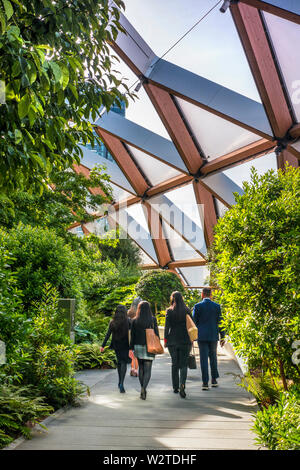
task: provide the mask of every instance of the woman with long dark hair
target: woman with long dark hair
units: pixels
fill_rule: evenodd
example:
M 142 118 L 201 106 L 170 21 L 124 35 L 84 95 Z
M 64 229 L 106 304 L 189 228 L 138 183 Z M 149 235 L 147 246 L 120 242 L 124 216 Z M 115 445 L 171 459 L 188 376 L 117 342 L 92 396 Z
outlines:
M 174 394 L 179 392 L 182 398 L 186 397 L 185 387 L 187 375 L 188 359 L 191 347 L 191 341 L 187 330 L 186 321 L 186 316 L 190 314 L 190 310 L 185 304 L 182 295 L 179 291 L 176 291 L 171 294 L 171 304 L 166 312 L 165 333 L 164 331 L 165 345 L 169 351 L 172 362 L 172 382 Z
M 140 398 L 144 400 L 146 399 L 148 385 L 151 377 L 152 363 L 155 356 L 154 354 L 149 354 L 147 350 L 146 337 L 146 329 L 154 329 L 156 335 L 159 337 L 159 333 L 156 319 L 152 314 L 150 304 L 146 301 L 141 301 L 138 306 L 136 316 L 132 321 L 130 349 L 134 350 L 134 353 L 138 360 L 139 368 L 139 379 L 141 387 L 141 393 Z
M 131 325 L 127 315 L 127 311 L 126 307 L 122 305 L 118 305 L 115 312 L 114 316 L 109 325 L 109 327 L 101 347 L 101 352 L 103 352 L 105 346 L 111 335 L 112 335 L 112 340 L 110 346 L 110 348 L 114 349 L 117 357 L 117 365 L 119 381 L 118 386 L 121 393 L 125 393 L 124 385 L 124 381 L 127 369 L 127 364 L 131 363 L 131 359 L 129 357 L 129 330 Z

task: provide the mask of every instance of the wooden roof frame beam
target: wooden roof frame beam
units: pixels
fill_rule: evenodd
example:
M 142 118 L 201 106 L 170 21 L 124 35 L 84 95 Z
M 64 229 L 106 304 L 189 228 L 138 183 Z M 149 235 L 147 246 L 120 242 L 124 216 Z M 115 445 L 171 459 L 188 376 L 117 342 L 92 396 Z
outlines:
M 275 62 L 273 52 L 271 49 L 263 21 L 258 9 L 243 2 L 230 4 L 230 10 L 253 75 L 255 81 L 276 140 L 284 138 L 293 124 L 292 117 L 289 108 L 282 86 L 277 66 Z
M 96 132 L 103 141 L 105 145 L 108 149 L 111 154 L 115 157 L 116 162 L 121 170 L 124 174 L 132 187 L 136 192 L 138 196 L 142 197 L 150 187 L 149 185 L 128 152 L 127 151 L 122 143 L 119 139 L 100 128 L 96 128 Z
M 191 174 L 196 174 L 205 161 L 194 142 L 170 94 L 166 91 L 156 85 L 149 83 L 145 83 L 144 87 L 149 97 L 160 117 L 163 123 L 171 137 L 175 145 L 177 150 L 185 164 Z
M 143 201 L 142 204 L 146 218 L 149 230 L 160 267 L 167 267 L 172 260 L 172 256 L 169 250 L 166 238 L 164 236 L 160 214 L 153 210 L 151 206 L 147 201 Z
M 262 0 L 240 0 L 240 2 L 254 7 L 280 17 L 286 20 L 294 22 L 298 24 L 300 24 L 300 7 L 299 10 L 299 14 L 296 13 L 287 9 L 276 6 Z
M 196 200 L 198 205 L 199 214 L 202 224 L 204 231 L 204 236 L 206 243 L 207 247 L 211 246 L 213 242 L 214 236 L 213 229 L 217 222 L 217 218 L 216 209 L 212 193 L 206 189 L 200 181 L 193 181 L 193 187 L 194 191 Z

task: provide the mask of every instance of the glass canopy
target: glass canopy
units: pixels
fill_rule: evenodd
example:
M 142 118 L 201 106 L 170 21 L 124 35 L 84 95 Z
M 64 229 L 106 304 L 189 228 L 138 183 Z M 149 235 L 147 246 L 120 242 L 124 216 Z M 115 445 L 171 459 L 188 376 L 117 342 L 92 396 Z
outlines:
M 294 155 L 300 156 L 299 132 L 300 112 L 300 12 L 298 2 L 277 0 L 232 2 L 225 15 L 221 15 L 213 0 L 183 2 L 179 0 L 125 0 L 125 15 L 120 13 L 120 20 L 128 34 L 120 33 L 110 47 L 121 59 L 115 66 L 123 77 L 127 77 L 132 92 L 139 82 L 135 100 L 130 100 L 125 118 L 112 112 L 103 115 L 94 125 L 100 138 L 110 137 L 115 146 L 96 148 L 82 147 L 84 155 L 81 164 L 90 169 L 97 164 L 104 164 L 111 179 L 114 201 L 109 210 L 109 220 L 121 226 L 140 248 L 143 267 L 170 269 L 175 271 L 185 285 L 195 288 L 209 284 L 209 271 L 207 265 L 207 252 L 213 242 L 215 224 L 235 202 L 235 193 L 243 195 L 243 182 L 250 182 L 252 166 L 260 176 L 270 170 L 284 169 L 284 158 L 290 151 L 292 164 L 297 165 Z M 93 230 L 93 223 L 70 229 L 80 235 Z M 189 34 L 183 35 L 194 25 Z

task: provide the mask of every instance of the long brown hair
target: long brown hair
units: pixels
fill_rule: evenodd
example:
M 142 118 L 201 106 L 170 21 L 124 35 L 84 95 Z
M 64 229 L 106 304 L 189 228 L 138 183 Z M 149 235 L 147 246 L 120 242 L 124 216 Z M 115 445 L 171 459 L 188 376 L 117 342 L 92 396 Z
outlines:
M 173 291 L 171 295 L 170 300 L 171 304 L 169 308 L 174 311 L 174 317 L 176 321 L 182 321 L 185 319 L 186 315 L 190 313 L 189 309 L 184 302 L 182 295 L 179 291 Z

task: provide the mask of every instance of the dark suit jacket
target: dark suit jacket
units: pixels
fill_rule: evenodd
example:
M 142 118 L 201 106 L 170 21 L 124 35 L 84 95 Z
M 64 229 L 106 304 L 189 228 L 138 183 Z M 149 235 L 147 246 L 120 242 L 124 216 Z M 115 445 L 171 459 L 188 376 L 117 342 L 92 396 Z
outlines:
M 181 322 L 176 322 L 174 318 L 174 313 L 172 309 L 168 309 L 166 312 L 166 320 L 165 324 L 164 337 L 167 341 L 167 346 L 178 346 L 191 344 L 191 342 L 187 331 L 186 324 L 186 315 Z M 187 309 L 186 314 L 191 314 Z
M 198 341 L 219 341 L 219 332 L 223 339 L 226 333 L 221 329 L 219 325 L 222 318 L 220 305 L 214 302 L 210 298 L 206 298 L 201 302 L 194 306 L 193 315 L 194 322 L 198 329 Z

